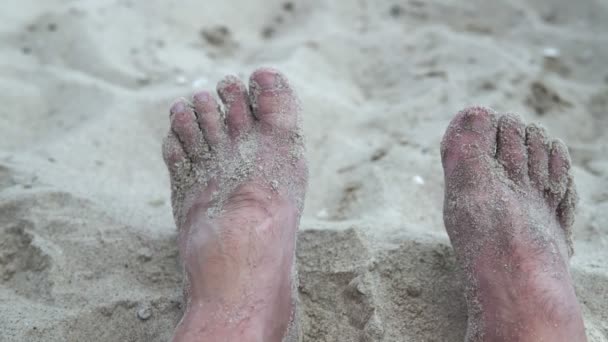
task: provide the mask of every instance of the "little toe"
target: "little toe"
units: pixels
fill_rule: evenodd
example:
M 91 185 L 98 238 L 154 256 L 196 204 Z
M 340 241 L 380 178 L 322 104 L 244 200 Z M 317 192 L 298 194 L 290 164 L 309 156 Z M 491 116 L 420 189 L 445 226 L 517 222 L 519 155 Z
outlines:
M 462 177 L 452 177 L 454 171 L 458 169 L 462 170 L 461 174 L 468 177 L 470 181 L 484 173 L 492 161 L 496 147 L 496 141 L 497 121 L 495 113 L 489 109 L 481 107 L 470 107 L 458 113 L 453 119 L 448 127 L 441 144 L 441 151 L 442 159 L 446 180 Z
M 498 128 L 497 151 L 496 155 L 498 160 L 503 166 L 508 176 L 514 181 L 521 184 L 527 179 L 528 175 L 527 166 L 528 158 L 525 143 L 525 125 L 522 120 L 518 115 L 510 114 L 506 114 L 499 119 Z
M 572 226 L 574 222 L 575 213 L 579 198 L 577 192 L 572 176 L 568 176 L 568 183 L 564 197 L 557 207 L 557 211 L 559 220 L 561 225 L 565 232 L 568 239 L 568 244 L 572 250 L 572 243 L 571 239 L 572 233 Z
M 568 188 L 569 182 L 569 173 L 571 166 L 571 162 L 567 147 L 564 142 L 558 139 L 552 141 L 549 159 L 549 188 L 550 192 L 549 195 L 555 207 L 562 201 Z
M 293 90 L 289 84 L 285 76 L 276 70 L 268 68 L 262 68 L 255 71 L 250 78 L 250 99 L 253 110 L 256 117 L 262 123 L 262 128 L 271 130 L 275 129 L 291 131 L 297 129 L 299 108 L 297 99 Z
M 541 192 L 544 192 L 548 185 L 549 149 L 546 130 L 542 127 L 532 124 L 526 128 L 526 141 L 528 156 L 528 173 L 531 180 Z
M 231 138 L 236 138 L 249 131 L 253 124 L 253 117 L 250 109 L 250 105 L 246 87 L 236 76 L 228 76 L 218 83 L 217 88 L 218 93 L 225 106 L 226 120 L 228 133 Z
M 164 139 L 162 147 L 162 152 L 163 158 L 171 176 L 171 179 L 174 179 L 179 172 L 179 170 L 183 165 L 189 161 L 185 153 L 179 140 L 173 131 L 170 131 L 165 139 Z
M 197 118 L 199 126 L 203 132 L 204 138 L 211 147 L 216 146 L 221 140 L 224 133 L 224 129 L 218 104 L 212 94 L 206 91 L 196 93 L 193 97 L 193 101 L 196 112 L 198 114 Z

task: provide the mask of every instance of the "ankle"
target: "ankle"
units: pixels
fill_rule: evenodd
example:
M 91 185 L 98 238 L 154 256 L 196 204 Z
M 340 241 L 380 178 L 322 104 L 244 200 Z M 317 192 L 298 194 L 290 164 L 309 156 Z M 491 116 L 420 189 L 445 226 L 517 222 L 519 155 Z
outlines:
M 250 312 L 238 310 L 232 310 L 221 306 L 213 307 L 210 304 L 190 303 L 181 321 L 177 327 L 175 332 L 173 341 L 177 342 L 198 341 L 203 340 L 229 342 L 234 341 L 255 342 L 259 342 L 263 341 L 263 327 L 255 321 L 255 316 Z
M 191 302 L 175 332 L 174 342 L 193 341 L 251 342 L 280 342 L 288 329 L 292 315 L 285 312 L 292 313 L 295 307 L 283 308 L 275 308 L 272 302 L 268 305 L 254 303 L 237 307 L 231 307 L 221 304 L 199 303 Z
M 494 341 L 546 341 L 585 341 L 579 337 L 584 336 L 584 327 L 581 317 L 582 317 L 578 303 L 567 295 L 563 297 L 559 297 L 545 294 L 533 299 L 529 296 L 524 296 L 510 304 L 499 304 L 485 305 L 482 313 L 483 330 L 486 334 L 487 340 Z
M 493 279 L 492 284 L 485 282 L 480 283 L 477 298 L 481 306 L 480 321 L 483 325 L 484 341 L 565 341 L 580 342 L 586 340 L 580 307 L 574 291 L 570 277 L 567 273 L 558 275 L 554 274 L 538 273 L 533 276 L 509 279 L 498 277 Z

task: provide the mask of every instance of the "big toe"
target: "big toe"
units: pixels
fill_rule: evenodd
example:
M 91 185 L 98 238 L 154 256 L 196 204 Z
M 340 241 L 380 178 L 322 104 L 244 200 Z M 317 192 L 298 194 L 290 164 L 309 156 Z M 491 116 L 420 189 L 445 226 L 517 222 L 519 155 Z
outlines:
M 254 114 L 261 123 L 263 129 L 270 130 L 283 130 L 292 131 L 296 129 L 298 125 L 298 116 L 299 108 L 296 96 L 286 77 L 278 71 L 270 68 L 262 68 L 255 71 L 250 78 L 250 99 Z
M 451 122 L 443 138 L 441 145 L 441 149 L 442 161 L 446 178 L 448 181 L 455 178 L 462 179 L 464 177 L 471 181 L 480 175 L 488 172 L 488 168 L 493 160 L 496 148 L 497 122 L 496 114 L 490 109 L 482 107 L 470 107 L 458 113 Z M 459 177 L 454 173 L 458 170 Z

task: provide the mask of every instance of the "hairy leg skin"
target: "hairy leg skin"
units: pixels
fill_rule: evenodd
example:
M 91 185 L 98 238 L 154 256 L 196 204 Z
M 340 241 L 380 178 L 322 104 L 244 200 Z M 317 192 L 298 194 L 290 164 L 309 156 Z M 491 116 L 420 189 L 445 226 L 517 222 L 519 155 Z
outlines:
M 218 83 L 217 91 L 223 104 L 223 111 L 210 92 L 201 92 L 194 95 L 191 103 L 182 99 L 175 102 L 170 111 L 171 128 L 163 145 L 163 155 L 171 177 L 173 214 L 179 231 L 178 244 L 185 275 L 184 295 L 187 303 L 184 315 L 174 334 L 174 341 L 255 342 L 298 341 L 295 253 L 296 235 L 303 207 L 308 174 L 299 122 L 299 105 L 295 94 L 284 75 L 273 69 L 259 69 L 250 76 L 249 89 L 236 77 L 228 76 Z
M 499 115 L 484 107 L 471 107 L 457 114 L 450 124 L 443 138 L 441 149 L 445 178 L 444 222 L 459 262 L 465 274 L 468 315 L 467 341 L 522 341 L 581 342 L 586 340 L 581 310 L 575 294 L 568 264 L 572 252 L 571 229 L 577 196 L 570 170 L 570 159 L 566 145 L 559 140 L 549 139 L 544 129 L 534 125 L 525 126 L 517 115 Z

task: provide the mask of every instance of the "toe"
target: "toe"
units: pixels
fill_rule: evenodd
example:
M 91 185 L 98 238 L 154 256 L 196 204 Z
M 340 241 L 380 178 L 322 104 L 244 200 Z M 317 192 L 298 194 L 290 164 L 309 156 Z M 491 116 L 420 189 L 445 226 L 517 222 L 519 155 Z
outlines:
M 566 191 L 564 197 L 557 207 L 558 219 L 564 231 L 568 247 L 569 256 L 573 255 L 572 226 L 574 222 L 575 213 L 579 198 L 574 183 L 572 176 L 568 174 Z
M 173 180 L 178 173 L 179 169 L 189 160 L 186 155 L 179 140 L 173 131 L 170 131 L 166 138 L 164 139 L 162 149 L 163 158 Z
M 578 204 L 578 196 L 573 180 L 570 175 L 568 178 L 568 183 L 564 197 L 558 206 L 557 211 L 559 220 L 562 227 L 565 231 L 568 238 L 569 243 L 571 246 L 571 242 L 570 238 L 572 234 L 571 229 L 574 222 L 574 218 L 577 204 Z
M 542 193 L 548 186 L 548 174 L 549 154 L 548 152 L 549 148 L 547 138 L 546 130 L 542 127 L 532 124 L 526 128 L 526 141 L 528 156 L 528 172 L 530 179 Z
M 199 126 L 202 130 L 206 141 L 210 146 L 215 146 L 221 141 L 224 130 L 220 112 L 216 101 L 212 94 L 206 91 L 196 93 L 193 97 L 193 101 L 197 116 Z
M 571 165 L 571 162 L 567 147 L 561 140 L 554 140 L 551 144 L 551 149 L 549 157 L 549 186 L 550 192 L 549 194 L 555 207 L 561 202 L 565 195 L 569 184 L 569 173 Z
M 441 145 L 441 149 L 442 161 L 445 173 L 446 179 L 459 178 L 462 177 L 452 177 L 454 171 L 461 169 L 464 176 L 469 175 L 471 180 L 481 174 L 490 164 L 495 153 L 496 145 L 496 141 L 497 121 L 495 113 L 489 109 L 481 107 L 470 107 L 457 114 L 451 122 L 443 138 Z
M 294 92 L 284 75 L 274 69 L 262 68 L 254 72 L 250 78 L 250 99 L 254 114 L 261 123 L 263 128 L 287 130 L 296 130 L 298 121 L 298 102 Z
M 236 138 L 249 131 L 253 124 L 253 117 L 250 108 L 249 100 L 246 87 L 236 76 L 228 76 L 218 83 L 217 88 L 218 93 L 225 106 L 226 122 L 228 133 L 231 138 Z
M 503 166 L 508 176 L 513 180 L 519 183 L 523 183 L 528 176 L 527 171 L 527 164 L 528 160 L 525 142 L 525 125 L 518 115 L 510 114 L 506 114 L 499 119 L 498 128 L 497 151 L 496 155 L 498 160 Z
M 203 157 L 203 154 L 205 150 L 205 145 L 202 133 L 197 122 L 196 116 L 193 110 L 185 100 L 180 99 L 172 106 L 170 111 L 171 115 L 171 126 L 172 130 L 182 144 L 183 149 L 191 160 L 196 161 Z

